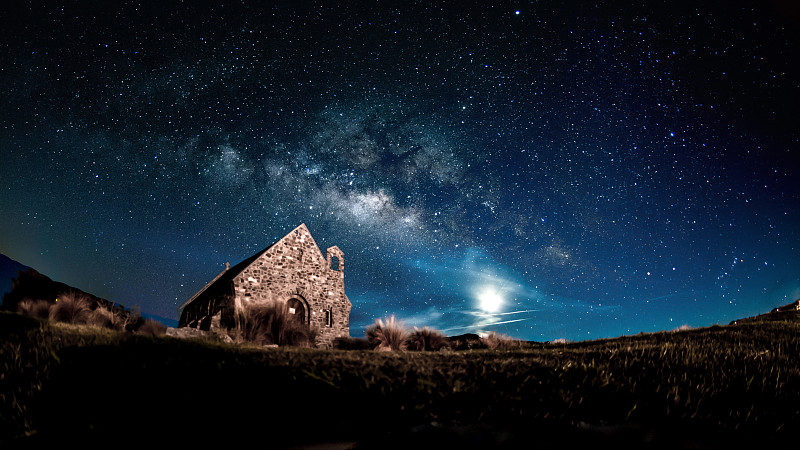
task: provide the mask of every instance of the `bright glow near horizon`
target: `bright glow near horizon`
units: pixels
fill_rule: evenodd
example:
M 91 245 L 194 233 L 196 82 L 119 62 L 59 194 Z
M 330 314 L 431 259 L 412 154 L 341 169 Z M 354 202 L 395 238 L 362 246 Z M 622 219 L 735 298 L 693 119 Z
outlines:
M 494 286 L 483 286 L 477 293 L 477 297 L 480 309 L 487 313 L 495 313 L 499 312 L 504 302 L 503 298 Z

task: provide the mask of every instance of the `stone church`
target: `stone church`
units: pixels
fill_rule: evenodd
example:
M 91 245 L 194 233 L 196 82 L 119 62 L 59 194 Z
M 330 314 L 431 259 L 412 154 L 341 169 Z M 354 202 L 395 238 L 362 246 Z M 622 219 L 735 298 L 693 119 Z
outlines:
M 303 223 L 277 242 L 232 267 L 227 264 L 224 270 L 178 309 L 181 310 L 179 327 L 190 327 L 206 330 L 234 328 L 236 312 L 245 305 L 274 301 L 286 303 L 293 318 L 317 330 L 316 346 L 331 347 L 337 337 L 349 337 L 349 316 L 352 305 L 344 291 L 344 260 L 342 251 L 336 246 L 328 248 L 324 257 L 304 223 Z

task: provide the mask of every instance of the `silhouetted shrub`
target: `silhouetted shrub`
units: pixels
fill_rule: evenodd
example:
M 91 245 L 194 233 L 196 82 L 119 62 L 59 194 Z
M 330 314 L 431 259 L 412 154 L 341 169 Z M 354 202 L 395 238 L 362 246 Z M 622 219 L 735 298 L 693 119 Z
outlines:
M 450 348 L 454 350 L 463 350 L 486 349 L 486 345 L 478 334 L 471 333 L 448 337 L 448 340 L 450 344 Z
M 87 297 L 80 293 L 69 293 L 63 293 L 57 298 L 55 303 L 51 307 L 49 311 L 49 318 L 54 321 L 78 324 L 86 324 L 92 311 L 90 302 Z
M 424 327 L 421 329 L 415 327 L 408 337 L 408 350 L 425 351 L 437 351 L 449 347 L 449 342 L 446 336 L 439 331 L 428 327 Z
M 17 312 L 25 316 L 37 318 L 45 320 L 49 318 L 50 309 L 52 304 L 45 300 L 36 300 L 26 299 L 17 303 Z
M 146 319 L 141 314 L 141 309 L 138 305 L 134 305 L 130 310 L 125 310 L 115 311 L 121 322 L 121 329 L 133 332 L 143 326 Z
M 384 321 L 383 319 L 377 319 L 374 325 L 367 327 L 366 332 L 366 336 L 371 346 L 374 350 L 381 351 L 404 350 L 407 348 L 407 343 L 408 333 L 402 322 L 397 320 L 393 314 L 392 316 Z

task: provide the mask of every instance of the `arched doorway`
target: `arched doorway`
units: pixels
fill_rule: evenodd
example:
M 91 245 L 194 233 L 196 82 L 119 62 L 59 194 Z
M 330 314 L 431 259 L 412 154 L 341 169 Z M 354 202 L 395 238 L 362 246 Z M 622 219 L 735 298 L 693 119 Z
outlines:
M 304 303 L 300 300 L 296 298 L 290 298 L 287 303 L 287 312 L 290 320 L 296 321 L 305 325 L 306 321 L 306 309 Z

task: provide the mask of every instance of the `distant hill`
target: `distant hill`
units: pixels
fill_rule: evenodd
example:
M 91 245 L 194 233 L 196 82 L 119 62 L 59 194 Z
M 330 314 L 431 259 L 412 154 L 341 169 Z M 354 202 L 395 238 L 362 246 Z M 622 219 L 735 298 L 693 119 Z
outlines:
M 44 300 L 53 301 L 60 295 L 71 292 L 84 295 L 92 302 L 104 305 L 108 307 L 114 306 L 113 303 L 107 300 L 93 295 L 82 290 L 60 282 L 56 282 L 32 268 L 17 273 L 12 282 L 12 289 L 3 296 L 2 308 L 11 311 L 15 311 L 19 302 L 25 299 Z
M 772 309 L 770 312 L 747 318 L 736 320 L 729 323 L 732 325 L 748 323 L 767 322 L 781 321 L 784 322 L 800 322 L 800 298 L 792 303 Z
M 18 302 L 27 298 L 34 299 L 42 299 L 51 301 L 61 294 L 68 292 L 83 294 L 93 302 L 110 307 L 124 308 L 124 306 L 99 297 L 67 284 L 55 281 L 31 268 L 0 254 L 0 277 L 3 284 L 0 284 L 0 295 L 2 295 L 2 309 L 16 311 Z M 143 317 L 153 319 L 173 328 L 177 326 L 177 320 L 142 313 Z
M 12 279 L 17 277 L 18 273 L 21 271 L 26 271 L 31 268 L 24 265 L 0 253 L 0 298 L 8 292 L 12 291 Z

